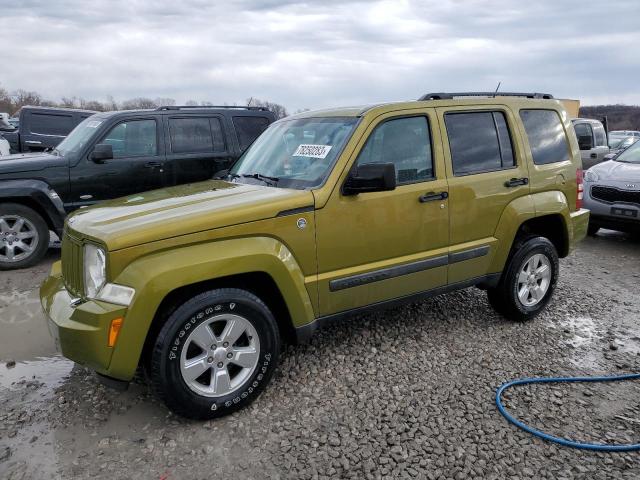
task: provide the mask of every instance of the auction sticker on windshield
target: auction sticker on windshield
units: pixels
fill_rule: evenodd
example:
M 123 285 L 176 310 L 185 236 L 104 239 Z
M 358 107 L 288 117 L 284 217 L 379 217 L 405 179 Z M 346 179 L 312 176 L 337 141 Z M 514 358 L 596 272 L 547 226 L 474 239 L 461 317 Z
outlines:
M 96 128 L 102 123 L 101 121 L 91 120 L 93 121 L 89 121 L 86 126 L 88 127 L 86 128 Z
M 318 145 L 304 144 L 300 144 L 292 156 L 298 156 L 318 158 L 324 159 L 330 151 L 333 146 L 327 145 Z

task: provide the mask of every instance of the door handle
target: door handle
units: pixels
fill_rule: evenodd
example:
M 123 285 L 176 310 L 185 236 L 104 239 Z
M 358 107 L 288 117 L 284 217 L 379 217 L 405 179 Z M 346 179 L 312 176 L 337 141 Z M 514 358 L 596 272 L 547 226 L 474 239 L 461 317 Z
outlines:
M 525 177 L 521 177 L 523 178 L 512 178 L 509 180 L 505 182 L 505 186 L 508 187 L 515 187 L 519 186 L 526 185 L 529 183 L 529 179 Z
M 26 140 L 24 143 L 28 145 L 42 145 L 42 142 L 40 141 Z
M 438 192 L 440 193 L 433 192 L 429 192 L 425 194 L 420 196 L 419 199 L 420 203 L 424 203 L 432 201 L 444 200 L 448 198 L 448 192 L 444 191 L 445 192 Z
M 595 159 L 597 159 L 597 153 L 591 153 L 590 156 L 590 158 Z
M 145 167 L 150 168 L 159 168 L 163 166 L 162 163 L 154 161 L 150 161 L 145 164 Z

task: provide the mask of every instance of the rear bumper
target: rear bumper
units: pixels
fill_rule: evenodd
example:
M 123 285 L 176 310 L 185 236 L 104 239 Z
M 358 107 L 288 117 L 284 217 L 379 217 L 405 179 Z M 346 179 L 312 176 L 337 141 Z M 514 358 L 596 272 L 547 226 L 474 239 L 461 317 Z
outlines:
M 589 210 L 583 208 L 570 214 L 570 216 L 571 226 L 570 224 L 569 252 L 571 252 L 576 246 L 578 242 L 585 238 L 588 229 L 590 214 Z
M 42 285 L 40 291 L 41 304 L 46 316 L 49 330 L 56 344 L 57 349 L 67 358 L 92 369 L 103 375 L 109 375 L 109 367 L 114 349 L 108 346 L 108 334 L 111 322 L 115 318 L 124 317 L 127 309 L 122 306 L 99 301 L 86 301 L 76 305 L 77 300 L 72 297 L 64 286 L 60 269 L 60 261 L 53 265 L 51 274 Z

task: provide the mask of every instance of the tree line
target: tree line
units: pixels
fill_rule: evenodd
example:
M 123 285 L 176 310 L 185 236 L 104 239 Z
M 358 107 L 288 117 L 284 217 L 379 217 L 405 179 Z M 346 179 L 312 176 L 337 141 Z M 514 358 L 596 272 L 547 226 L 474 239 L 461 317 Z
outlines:
M 163 106 L 175 106 L 177 102 L 173 99 L 160 97 L 156 98 L 138 97 L 118 102 L 110 95 L 106 97 L 106 101 L 89 100 L 79 97 L 63 97 L 58 101 L 53 101 L 45 98 L 38 92 L 20 89 L 10 92 L 0 85 L 0 112 L 5 112 L 14 115 L 24 106 L 40 106 L 83 109 L 98 111 L 130 110 L 135 109 L 151 109 Z M 246 106 L 265 107 L 272 111 L 278 119 L 288 116 L 287 108 L 274 102 L 259 99 L 252 96 L 247 99 Z M 198 102 L 190 99 L 184 105 L 191 106 L 213 106 L 212 102 L 204 101 Z
M 605 116 L 607 117 L 609 130 L 640 130 L 640 106 L 614 104 L 616 105 L 601 105 L 581 107 L 579 113 L 581 117 L 601 120 Z

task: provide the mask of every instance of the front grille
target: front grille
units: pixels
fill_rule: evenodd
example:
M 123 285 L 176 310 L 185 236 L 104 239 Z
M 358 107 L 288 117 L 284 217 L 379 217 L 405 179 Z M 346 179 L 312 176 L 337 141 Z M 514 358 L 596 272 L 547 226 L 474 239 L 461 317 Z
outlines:
M 83 278 L 83 249 L 82 242 L 65 232 L 62 242 L 62 250 L 61 254 L 62 264 L 62 270 L 64 283 L 68 291 L 73 295 L 77 297 L 81 297 L 84 291 Z
M 591 196 L 596 199 L 609 203 L 623 203 L 640 204 L 640 191 L 623 190 L 612 187 L 600 186 L 593 186 L 591 189 Z

